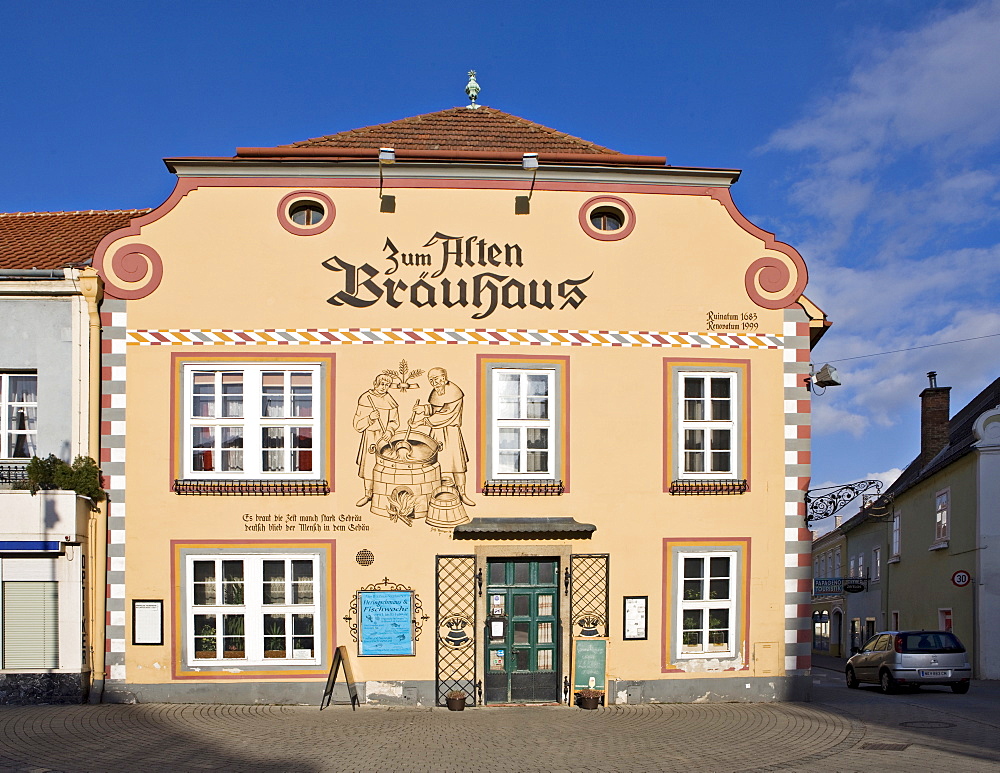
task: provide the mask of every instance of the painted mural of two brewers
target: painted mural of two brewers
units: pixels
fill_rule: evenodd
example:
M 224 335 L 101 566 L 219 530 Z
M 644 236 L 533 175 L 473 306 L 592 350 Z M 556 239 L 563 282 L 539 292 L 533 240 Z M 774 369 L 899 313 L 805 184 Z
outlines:
M 401 430 L 398 403 L 388 390 L 396 389 L 404 392 L 412 386 L 413 371 L 407 376 L 405 361 L 400 367 L 401 378 L 393 371 L 384 371 L 374 379 L 373 386 L 358 398 L 353 425 L 361 435 L 357 457 L 358 471 L 366 490 L 356 506 L 370 505 L 371 512 L 411 526 L 414 519 L 425 518 L 431 526 L 452 526 L 468 521 L 463 505 L 474 506 L 466 491 L 466 474 L 469 457 L 461 429 L 464 400 L 463 390 L 448 379 L 447 371 L 440 367 L 431 368 L 426 375 L 431 388 L 426 404 L 416 400 L 405 430 Z

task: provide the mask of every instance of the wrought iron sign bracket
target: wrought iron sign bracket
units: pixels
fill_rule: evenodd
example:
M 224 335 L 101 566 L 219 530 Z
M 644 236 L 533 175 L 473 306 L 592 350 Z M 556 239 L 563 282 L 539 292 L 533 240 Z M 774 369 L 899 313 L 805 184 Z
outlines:
M 857 496 L 862 496 L 862 508 L 866 509 L 873 505 L 880 498 L 882 489 L 882 482 L 877 480 L 864 480 L 840 486 L 822 487 L 808 490 L 805 494 L 806 514 L 806 524 L 834 515 L 853 501 Z M 871 512 L 872 517 L 879 517 L 886 514 Z M 874 493 L 868 493 L 870 489 L 874 489 Z

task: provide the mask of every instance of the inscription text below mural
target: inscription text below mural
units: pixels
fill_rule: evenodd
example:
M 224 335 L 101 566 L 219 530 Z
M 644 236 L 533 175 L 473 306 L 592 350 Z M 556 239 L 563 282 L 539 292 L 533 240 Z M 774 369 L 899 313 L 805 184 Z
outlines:
M 588 298 L 581 287 L 593 276 L 593 272 L 582 278 L 557 280 L 517 277 L 523 268 L 523 250 L 518 244 L 494 243 L 477 236 L 452 236 L 436 232 L 420 249 L 429 251 L 401 252 L 390 238 L 386 238 L 383 258 L 389 264 L 382 273 L 368 262 L 356 265 L 334 256 L 321 263 L 326 269 L 343 274 L 343 288 L 326 300 L 333 305 L 366 308 L 382 302 L 395 309 L 405 305 L 417 307 L 460 307 L 473 309 L 472 319 L 486 319 L 499 308 L 511 309 L 532 307 L 542 309 L 577 308 Z
M 363 516 L 354 514 L 300 513 L 243 513 L 241 517 L 245 532 L 308 532 L 327 531 L 345 532 L 370 531 L 370 526 L 364 522 Z

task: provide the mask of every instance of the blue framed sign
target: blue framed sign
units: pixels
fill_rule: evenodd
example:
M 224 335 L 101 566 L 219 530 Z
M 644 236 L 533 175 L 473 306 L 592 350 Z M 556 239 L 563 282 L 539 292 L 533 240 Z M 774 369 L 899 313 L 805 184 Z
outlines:
M 411 656 L 415 654 L 413 616 L 413 591 L 358 590 L 359 644 L 359 656 Z

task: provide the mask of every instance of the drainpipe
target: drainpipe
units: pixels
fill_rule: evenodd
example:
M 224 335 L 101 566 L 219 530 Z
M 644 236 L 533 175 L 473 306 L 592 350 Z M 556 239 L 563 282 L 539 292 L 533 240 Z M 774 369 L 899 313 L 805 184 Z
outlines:
M 95 503 L 97 508 L 91 515 L 88 535 L 90 612 L 89 629 L 89 657 L 91 669 L 91 686 L 88 703 L 102 703 L 105 679 L 106 605 L 107 559 L 107 521 L 106 512 L 109 502 Z M 98 274 L 92 267 L 80 271 L 79 285 L 87 306 L 89 325 L 88 455 L 100 464 L 101 358 L 101 326 L 99 305 L 103 297 L 103 284 Z

